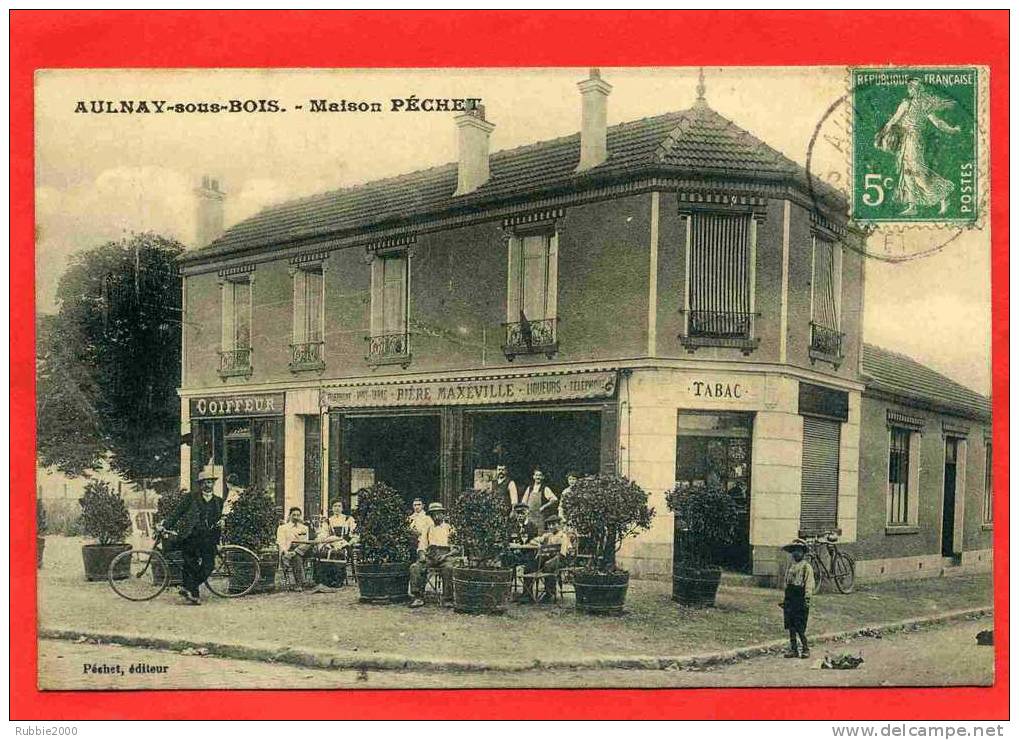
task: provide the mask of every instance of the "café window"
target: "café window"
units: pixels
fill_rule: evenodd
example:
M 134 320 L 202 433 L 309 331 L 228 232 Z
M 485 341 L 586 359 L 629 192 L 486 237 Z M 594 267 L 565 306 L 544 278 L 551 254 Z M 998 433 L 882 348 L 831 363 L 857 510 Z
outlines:
M 983 507 L 983 522 L 989 525 L 993 520 L 993 501 L 992 472 L 993 468 L 992 463 L 992 446 L 990 442 L 985 443 L 984 468 L 984 484 Z
M 251 327 L 252 305 L 252 282 L 247 276 L 224 279 L 221 288 L 221 334 L 220 373 L 225 376 L 247 374 L 251 372 Z
M 518 354 L 544 353 L 551 356 L 557 350 L 558 234 L 552 230 L 538 233 L 516 235 L 510 238 L 508 246 L 508 275 L 504 350 L 510 359 Z
M 293 323 L 290 366 L 292 370 L 313 369 L 321 369 L 324 365 L 324 336 L 323 332 L 324 276 L 321 266 L 294 268 L 293 275 Z
M 841 292 L 843 251 L 840 245 L 815 233 L 812 239 L 812 281 L 810 324 L 810 350 L 812 359 L 822 359 L 837 360 L 842 358 L 841 307 Z
M 686 261 L 686 281 L 684 301 L 685 327 L 684 343 L 689 347 L 698 345 L 735 346 L 748 350 L 753 348 L 755 303 L 756 222 L 751 214 L 694 213 L 687 216 Z
M 911 491 L 910 485 L 911 457 L 910 450 L 912 433 L 907 429 L 892 427 L 889 432 L 890 436 L 888 476 L 888 510 L 887 523 L 891 526 L 905 526 L 911 523 L 910 510 L 911 498 L 916 496 L 916 491 Z
M 375 256 L 372 262 L 371 279 L 371 310 L 368 361 L 374 364 L 396 362 L 404 364 L 409 361 L 410 354 L 408 324 L 409 300 L 409 259 L 405 252 Z

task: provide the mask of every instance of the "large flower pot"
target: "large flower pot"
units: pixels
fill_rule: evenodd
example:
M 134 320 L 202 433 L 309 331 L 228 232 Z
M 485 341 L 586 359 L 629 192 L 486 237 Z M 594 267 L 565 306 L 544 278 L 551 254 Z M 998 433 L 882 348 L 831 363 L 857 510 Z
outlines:
M 279 559 L 278 549 L 267 549 L 258 552 L 259 564 L 259 579 L 246 595 L 262 593 L 270 593 L 276 591 L 276 578 Z M 243 573 L 243 566 L 233 570 L 236 576 L 237 585 L 229 586 L 234 593 L 243 591 L 251 581 L 250 573 Z M 242 563 L 246 564 L 250 562 L 247 558 L 243 558 Z
M 513 570 L 509 568 L 484 569 L 478 568 L 459 567 L 452 569 L 454 606 L 456 612 L 477 614 L 482 613 L 504 613 L 512 590 L 513 580 Z
M 690 606 L 710 606 L 714 605 L 721 578 L 721 568 L 717 566 L 700 567 L 685 563 L 676 563 L 674 567 L 673 580 L 673 600 L 683 605 Z
M 163 557 L 167 563 L 167 568 L 169 575 L 167 586 L 180 586 L 183 581 L 183 557 L 180 551 L 163 551 Z M 161 561 L 157 560 L 153 560 L 152 565 L 152 575 L 154 583 L 160 583 L 163 577 L 163 567 Z
M 574 575 L 574 584 L 576 592 L 576 608 L 581 611 L 593 614 L 617 615 L 622 614 L 629 580 L 629 573 L 624 571 L 612 573 L 600 573 L 584 571 L 577 571 Z
M 131 546 L 125 542 L 105 545 L 98 544 L 84 545 L 82 549 L 85 577 L 87 581 L 107 581 L 109 567 L 114 558 L 121 553 L 130 550 Z M 113 575 L 115 579 L 128 578 L 130 566 L 130 559 L 126 558 L 121 561 L 123 568 L 118 567 L 119 572 Z
M 360 596 L 360 602 L 367 603 L 386 604 L 403 602 L 409 599 L 410 562 L 381 564 L 369 563 L 358 563 L 356 567 L 356 575 Z
M 327 587 L 336 588 L 342 587 L 346 582 L 346 562 L 342 560 L 330 560 L 324 559 L 314 561 L 313 566 L 313 575 L 315 582 Z
M 43 563 L 43 557 L 45 545 L 45 538 L 42 536 L 37 536 L 37 568 L 41 570 Z

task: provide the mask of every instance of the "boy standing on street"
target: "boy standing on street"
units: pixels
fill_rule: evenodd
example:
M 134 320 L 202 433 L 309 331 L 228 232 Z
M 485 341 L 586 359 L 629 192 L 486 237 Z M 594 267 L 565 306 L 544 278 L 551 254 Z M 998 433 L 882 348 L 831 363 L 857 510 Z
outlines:
M 783 656 L 787 658 L 809 658 L 810 652 L 805 634 L 814 582 L 813 568 L 806 559 L 807 545 L 804 540 L 798 538 L 782 548 L 790 554 L 793 561 L 789 566 L 785 575 L 785 592 L 782 604 L 784 616 L 784 628 L 789 631 L 790 648 Z M 801 647 L 798 652 L 797 637 Z

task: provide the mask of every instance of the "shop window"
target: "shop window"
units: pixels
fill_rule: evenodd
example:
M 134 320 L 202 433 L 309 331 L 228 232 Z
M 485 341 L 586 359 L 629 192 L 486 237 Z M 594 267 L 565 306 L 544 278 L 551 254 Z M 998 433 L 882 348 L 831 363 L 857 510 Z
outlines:
M 221 292 L 221 308 L 222 320 L 221 329 L 220 374 L 224 376 L 251 374 L 251 322 L 252 290 L 251 281 L 246 277 L 223 280 Z
M 840 245 L 815 233 L 812 239 L 812 281 L 810 331 L 810 355 L 812 360 L 820 359 L 830 361 L 837 364 L 842 358 L 842 341 L 843 335 L 840 330 L 841 310 L 842 251 Z
M 992 463 L 992 446 L 990 442 L 985 443 L 984 470 L 984 484 L 983 507 L 983 522 L 989 525 L 993 520 L 993 501 L 992 472 L 993 468 Z
M 750 352 L 754 347 L 756 231 L 756 223 L 751 214 L 715 214 L 695 213 L 687 216 L 686 265 L 686 289 L 684 298 L 685 334 L 681 339 L 688 348 L 700 346 L 734 346 Z
M 368 360 L 370 364 L 408 364 L 410 359 L 409 335 L 408 331 L 409 261 L 406 252 L 378 256 L 372 261 L 371 284 L 371 309 Z
M 324 275 L 320 266 L 305 268 L 298 268 L 293 271 L 293 325 L 290 366 L 292 370 L 320 369 L 324 367 L 323 307 L 324 303 Z
M 508 253 L 507 311 L 506 315 L 504 351 L 509 359 L 521 354 L 543 353 L 551 357 L 557 350 L 558 236 L 554 231 L 513 236 L 509 241 Z
M 887 522 L 889 526 L 908 526 L 916 523 L 911 513 L 917 509 L 913 504 L 918 492 L 911 485 L 911 470 L 915 465 L 911 451 L 913 434 L 907 429 L 892 427 L 890 431 L 888 482 Z
M 803 434 L 800 529 L 805 534 L 816 534 L 837 529 L 841 423 L 836 420 L 812 416 L 803 416 Z

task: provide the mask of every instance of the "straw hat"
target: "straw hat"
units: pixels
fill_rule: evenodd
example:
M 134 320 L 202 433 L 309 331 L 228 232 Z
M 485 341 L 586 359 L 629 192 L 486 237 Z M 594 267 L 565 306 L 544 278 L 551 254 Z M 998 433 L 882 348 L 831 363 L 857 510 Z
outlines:
M 439 513 L 445 513 L 445 509 L 441 502 L 433 502 L 428 505 L 427 512 L 428 514 Z
M 803 539 L 799 538 L 795 538 L 788 544 L 783 546 L 782 549 L 787 552 L 791 552 L 795 549 L 801 549 L 804 551 L 808 550 L 808 545 Z
M 212 465 L 206 465 L 201 471 L 198 476 L 197 480 L 201 482 L 205 480 L 217 480 L 218 476 L 216 474 Z

